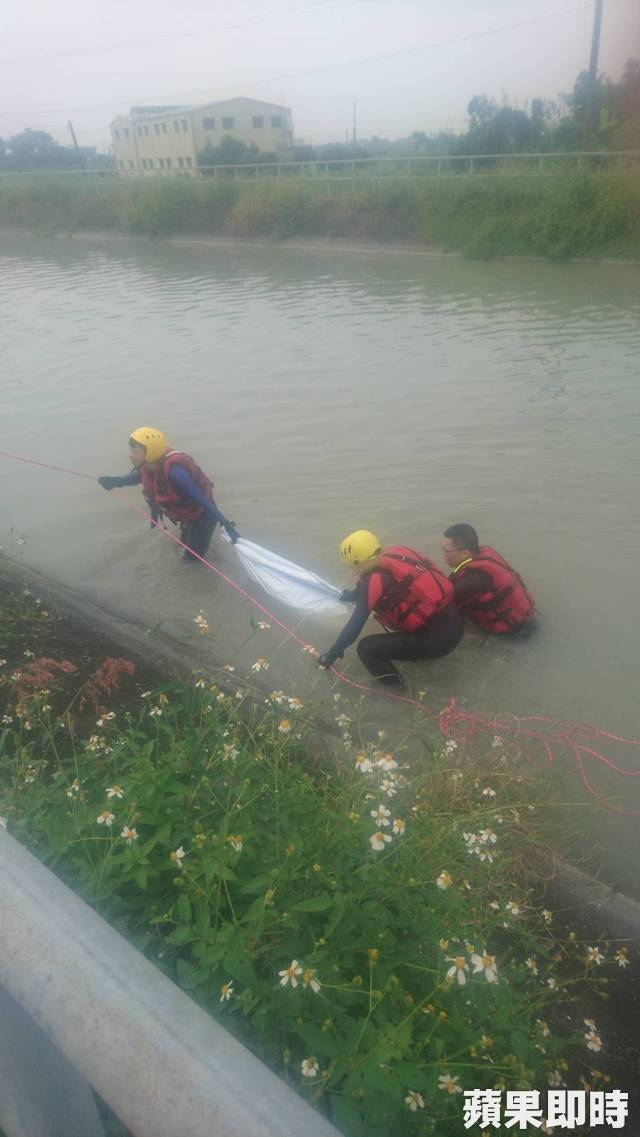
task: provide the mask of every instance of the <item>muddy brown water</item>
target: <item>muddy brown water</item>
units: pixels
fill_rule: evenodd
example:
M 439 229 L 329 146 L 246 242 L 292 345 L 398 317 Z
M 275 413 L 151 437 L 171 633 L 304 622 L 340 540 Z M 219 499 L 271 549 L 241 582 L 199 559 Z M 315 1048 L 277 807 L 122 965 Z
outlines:
M 436 665 L 403 668 L 414 690 L 425 689 L 434 708 L 454 694 L 461 704 L 512 722 L 520 715 L 549 715 L 564 723 L 587 720 L 618 734 L 640 737 L 637 566 L 640 549 L 640 385 L 638 381 L 640 268 L 632 266 L 470 261 L 379 251 L 32 238 L 5 234 L 0 241 L 1 448 L 96 476 L 127 472 L 127 437 L 136 424 L 158 425 L 214 477 L 218 502 L 245 535 L 306 565 L 340 585 L 348 583 L 335 553 L 340 538 L 356 527 L 372 528 L 384 542 L 405 542 L 437 557 L 442 530 L 453 521 L 469 520 L 520 569 L 538 599 L 540 632 L 525 645 L 468 638 L 454 654 Z M 328 679 L 275 628 L 252 635 L 249 604 L 201 567 L 185 569 L 170 541 L 93 483 L 0 459 L 0 542 L 11 556 L 63 583 L 98 607 L 181 645 L 192 645 L 195 662 L 232 665 L 264 684 L 318 700 L 333 691 Z M 637 818 L 611 825 L 593 824 L 606 874 L 636 893 Z M 627 808 L 640 808 L 640 778 L 625 778 L 589 762 L 593 784 Z M 275 608 L 310 643 L 326 648 L 340 628 Z M 213 558 L 231 576 L 246 584 L 232 550 L 216 542 Z M 396 719 L 377 699 L 366 713 L 379 726 Z M 640 754 L 612 749 L 609 755 L 640 771 Z M 203 608 L 214 634 L 199 638 L 193 619 Z M 366 679 L 353 649 L 345 662 L 352 678 Z M 571 777 L 567 793 L 575 802 L 586 796 L 580 782 Z M 269 672 L 249 672 L 258 657 L 269 660 Z

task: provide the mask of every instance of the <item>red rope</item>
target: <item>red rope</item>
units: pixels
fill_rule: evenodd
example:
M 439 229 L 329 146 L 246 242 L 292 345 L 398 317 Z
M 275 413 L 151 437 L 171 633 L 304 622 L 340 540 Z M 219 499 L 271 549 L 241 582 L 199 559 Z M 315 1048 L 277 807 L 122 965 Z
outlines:
M 499 716 L 490 717 L 457 708 L 455 697 L 451 697 L 445 710 L 438 714 L 440 729 L 443 735 L 459 740 L 481 733 L 490 733 L 499 737 L 508 736 L 513 744 L 521 739 L 533 743 L 543 751 L 547 765 L 551 765 L 558 754 L 567 750 L 572 753 L 579 776 L 587 792 L 596 799 L 602 797 L 590 782 L 585 770 L 583 755 L 587 755 L 622 777 L 640 778 L 640 769 L 632 770 L 621 767 L 598 750 L 586 744 L 601 739 L 640 750 L 640 739 L 629 739 L 587 723 L 561 724 L 543 715 L 512 717 L 513 729 L 499 722 Z M 190 550 L 191 554 L 282 629 L 293 640 L 307 650 L 311 647 L 290 627 L 220 569 L 205 558 Z M 334 666 L 331 670 L 339 680 L 353 689 L 415 707 L 422 715 L 436 717 L 418 700 L 351 680 Z M 95 482 L 91 475 L 0 450 L 0 456 Z M 149 521 L 175 543 L 184 549 L 188 548 L 177 536 L 156 522 L 146 510 L 134 504 L 121 492 L 115 489 L 116 496 L 128 507 Z M 612 811 L 624 816 L 640 816 L 640 811 L 611 806 Z

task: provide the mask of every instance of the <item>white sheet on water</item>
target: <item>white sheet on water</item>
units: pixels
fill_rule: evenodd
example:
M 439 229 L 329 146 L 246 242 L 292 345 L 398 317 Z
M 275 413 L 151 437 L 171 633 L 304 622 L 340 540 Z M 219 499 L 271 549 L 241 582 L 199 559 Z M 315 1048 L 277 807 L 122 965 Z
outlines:
M 268 595 L 291 607 L 315 615 L 345 615 L 348 611 L 347 606 L 339 600 L 340 590 L 330 584 L 314 573 L 244 538 L 240 538 L 233 547 L 248 575 L 260 585 Z

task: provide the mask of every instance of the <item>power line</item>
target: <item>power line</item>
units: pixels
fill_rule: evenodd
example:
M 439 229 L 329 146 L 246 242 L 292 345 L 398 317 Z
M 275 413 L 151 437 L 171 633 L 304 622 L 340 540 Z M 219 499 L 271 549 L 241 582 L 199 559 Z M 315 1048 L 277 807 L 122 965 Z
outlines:
M 276 82 L 281 82 L 355 66 L 383 61 L 425 51 L 474 41 L 495 34 L 518 29 L 591 9 L 591 3 L 585 3 L 553 13 L 549 13 L 512 24 L 502 25 L 466 35 L 414 46 L 363 58 L 325 65 L 305 70 L 241 82 L 236 82 L 215 88 L 208 88 L 206 92 L 202 90 L 178 93 L 171 96 L 163 96 L 155 101 L 172 102 L 180 98 L 206 96 L 240 88 L 248 88 Z M 27 117 L 31 115 L 49 116 L 81 111 L 106 110 L 121 106 L 123 100 L 106 104 L 99 104 L 61 108 L 55 110 L 0 112 L 0 117 Z
M 262 13 L 246 19 L 232 21 L 222 24 L 201 26 L 183 31 L 142 39 L 48 53 L 43 55 L 6 59 L 0 59 L 0 65 L 4 66 L 14 64 L 39 63 L 57 59 L 78 57 L 167 42 L 198 36 L 208 32 L 218 32 L 251 25 L 285 16 L 314 11 L 324 11 L 365 2 L 365 0 L 334 0 L 330 3 L 308 3 L 291 8 L 283 8 Z

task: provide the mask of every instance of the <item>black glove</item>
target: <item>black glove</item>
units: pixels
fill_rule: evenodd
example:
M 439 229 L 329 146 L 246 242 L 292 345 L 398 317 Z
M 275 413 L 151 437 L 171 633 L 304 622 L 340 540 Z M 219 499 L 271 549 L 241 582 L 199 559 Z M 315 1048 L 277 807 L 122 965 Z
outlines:
M 352 589 L 345 589 L 340 593 L 339 600 L 342 602 L 349 602 L 354 603 L 357 601 L 358 593 L 358 588 Z
M 120 479 L 118 477 L 102 476 L 97 479 L 102 488 L 110 492 L 113 488 L 117 488 L 120 483 Z
M 224 521 L 224 527 L 230 539 L 232 544 L 236 543 L 240 537 L 240 535 L 237 531 L 234 522 L 230 521 Z
M 328 669 L 332 667 L 337 658 L 342 658 L 342 654 L 338 652 L 337 653 L 333 647 L 319 657 L 318 662 L 318 666 L 323 669 Z

